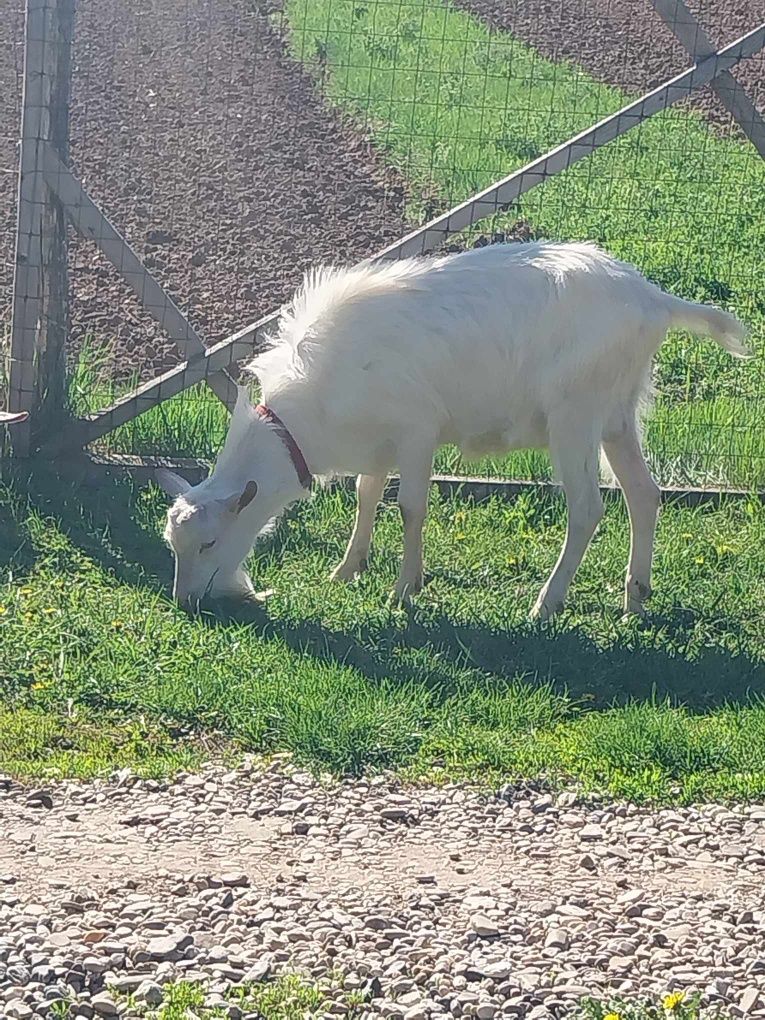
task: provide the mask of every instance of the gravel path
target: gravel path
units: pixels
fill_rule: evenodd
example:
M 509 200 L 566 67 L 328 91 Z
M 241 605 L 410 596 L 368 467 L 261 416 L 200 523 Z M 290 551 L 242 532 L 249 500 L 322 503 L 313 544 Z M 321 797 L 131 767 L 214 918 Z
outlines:
M 296 970 L 331 987 L 330 1015 L 344 1015 L 349 990 L 364 994 L 366 1017 L 562 1017 L 586 994 L 641 996 L 696 988 L 736 1016 L 765 1016 L 765 807 L 649 811 L 627 806 L 584 805 L 570 795 L 510 787 L 494 798 L 459 787 L 406 789 L 387 779 L 321 785 L 283 761 L 262 772 L 247 764 L 231 772 L 212 766 L 200 775 L 181 776 L 169 787 L 120 773 L 107 783 L 53 785 L 42 791 L 0 782 L 0 1016 L 17 1019 L 49 1015 L 56 999 L 72 998 L 71 1016 L 115 1016 L 122 1000 L 111 989 L 156 1002 L 162 984 L 177 977 L 206 981 L 213 999 L 244 980 Z

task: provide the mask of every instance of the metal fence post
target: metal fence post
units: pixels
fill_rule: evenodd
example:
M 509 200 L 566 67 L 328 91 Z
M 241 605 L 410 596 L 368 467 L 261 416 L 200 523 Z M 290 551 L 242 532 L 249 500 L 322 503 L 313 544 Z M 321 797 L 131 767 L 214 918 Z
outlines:
M 71 52 L 75 0 L 26 0 L 25 49 L 12 331 L 8 380 L 10 412 L 30 412 L 30 418 L 14 429 L 13 448 L 15 455 L 26 456 L 35 451 L 38 438 L 48 434 L 64 409 L 65 383 L 64 346 L 68 323 L 67 230 L 63 207 L 44 182 L 43 161 L 45 145 L 49 144 L 66 160 L 68 155 Z

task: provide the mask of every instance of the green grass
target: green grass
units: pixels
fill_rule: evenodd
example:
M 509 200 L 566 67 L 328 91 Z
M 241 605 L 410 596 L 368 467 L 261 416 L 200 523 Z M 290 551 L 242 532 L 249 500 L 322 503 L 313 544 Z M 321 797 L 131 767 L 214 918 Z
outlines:
M 392 768 L 416 776 L 464 776 L 496 783 L 515 776 L 538 776 L 643 801 L 765 796 L 765 631 L 763 627 L 765 508 L 757 501 L 731 501 L 716 509 L 667 506 L 660 523 L 651 625 L 624 624 L 619 620 L 620 591 L 628 540 L 623 506 L 614 500 L 574 587 L 568 612 L 549 629 L 531 626 L 525 617 L 563 539 L 564 519 L 560 500 L 529 493 L 507 505 L 497 501 L 474 507 L 433 496 L 425 543 L 432 579 L 411 614 L 385 606 L 401 547 L 399 515 L 393 506 L 381 510 L 372 572 L 355 586 L 334 586 L 325 581 L 351 528 L 352 500 L 342 492 L 325 492 L 286 518 L 252 563 L 257 583 L 278 592 L 266 607 L 222 607 L 191 620 L 166 599 L 172 563 L 158 533 L 165 504 L 158 492 L 125 482 L 87 493 L 41 474 L 8 479 L 0 497 L 0 770 L 37 776 L 102 774 L 126 764 L 152 776 L 192 766 L 202 757 L 245 749 L 266 754 L 286 750 L 315 770 L 349 774 Z
M 410 184 L 409 215 L 414 221 L 465 198 L 625 104 L 629 97 L 618 90 L 596 82 L 571 64 L 553 64 L 506 32 L 490 32 L 482 22 L 440 0 L 410 0 L 404 5 L 378 0 L 285 0 L 288 48 L 315 74 L 327 98 L 367 132 Z M 697 115 L 670 109 L 530 193 L 492 226 L 499 230 L 520 219 L 529 222 L 535 236 L 596 240 L 618 256 L 633 262 L 664 287 L 687 298 L 725 304 L 751 325 L 754 349 L 761 355 L 765 346 L 765 300 L 760 256 L 765 244 L 765 218 L 759 196 L 765 193 L 765 165 L 750 145 L 714 134 Z M 720 481 L 743 487 L 765 486 L 765 381 L 761 357 L 747 367 L 732 361 L 715 346 L 677 334 L 665 345 L 658 360 L 659 397 L 648 432 L 648 449 L 663 481 L 696 482 Z M 515 456 L 483 466 L 496 473 L 540 477 L 548 471 L 546 457 Z M 465 470 L 453 454 L 452 467 Z
M 163 456 L 213 458 L 225 438 L 229 417 L 225 408 L 206 386 L 199 384 L 179 395 L 151 408 L 143 414 L 109 433 L 96 444 L 98 451 L 108 453 L 133 453 Z M 135 387 L 137 379 L 129 377 L 117 385 L 110 377 L 110 360 L 108 356 L 108 345 L 100 344 L 92 337 L 88 337 L 69 373 L 68 386 L 68 410 L 75 416 L 84 416 L 101 410 Z

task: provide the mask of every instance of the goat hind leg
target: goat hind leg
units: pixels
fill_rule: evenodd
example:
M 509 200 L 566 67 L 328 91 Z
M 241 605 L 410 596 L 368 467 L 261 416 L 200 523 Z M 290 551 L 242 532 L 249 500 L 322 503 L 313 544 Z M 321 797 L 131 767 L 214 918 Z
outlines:
M 629 561 L 625 585 L 624 614 L 645 615 L 644 603 L 651 595 L 651 576 L 655 531 L 660 499 L 660 491 L 649 471 L 642 452 L 638 430 L 636 424 L 632 423 L 622 431 L 603 440 L 603 449 L 609 464 L 622 489 L 629 513 L 631 539 Z
M 562 609 L 568 589 L 575 573 L 580 564 L 603 513 L 603 507 L 598 484 L 598 465 L 597 444 L 589 438 L 581 442 L 561 444 L 556 447 L 551 446 L 551 453 L 558 467 L 566 497 L 568 509 L 567 531 L 564 546 L 555 567 L 540 593 L 531 613 L 531 619 L 543 621 L 551 618 Z
M 343 559 L 330 576 L 332 581 L 350 581 L 367 569 L 369 552 L 377 507 L 381 499 L 387 475 L 362 475 L 356 479 L 357 507 L 354 528 Z

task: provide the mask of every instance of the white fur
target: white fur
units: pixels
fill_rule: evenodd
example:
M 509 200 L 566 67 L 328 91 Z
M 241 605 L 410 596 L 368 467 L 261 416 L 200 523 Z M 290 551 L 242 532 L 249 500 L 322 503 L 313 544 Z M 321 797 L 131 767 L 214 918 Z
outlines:
M 625 492 L 631 520 L 632 544 L 625 599 L 626 611 L 640 612 L 648 594 L 658 492 L 640 453 L 639 407 L 648 390 L 652 360 L 670 328 L 686 328 L 713 338 L 734 355 L 746 356 L 743 327 L 728 313 L 668 296 L 629 266 L 586 244 L 535 243 L 491 246 L 449 257 L 363 265 L 350 269 L 323 268 L 309 275 L 282 318 L 274 342 L 250 366 L 261 382 L 265 402 L 281 417 L 299 444 L 314 475 L 358 474 L 359 506 L 356 525 L 344 559 L 333 576 L 347 580 L 365 568 L 376 506 L 387 474 L 398 467 L 401 478 L 399 498 L 405 529 L 405 551 L 395 597 L 406 598 L 422 586 L 421 536 L 433 455 L 439 446 L 454 442 L 469 456 L 529 447 L 548 447 L 568 500 L 569 524 L 564 550 L 533 611 L 544 619 L 558 610 L 602 513 L 598 481 L 599 446 Z M 180 495 L 169 513 L 166 535 L 177 560 L 176 596 L 252 590 L 242 564 L 263 524 L 303 494 L 284 443 L 252 411 L 242 390 L 223 451 L 210 479 Z M 239 513 L 230 508 L 250 480 L 258 482 L 257 496 Z M 215 537 L 217 546 L 203 554 L 198 547 Z

